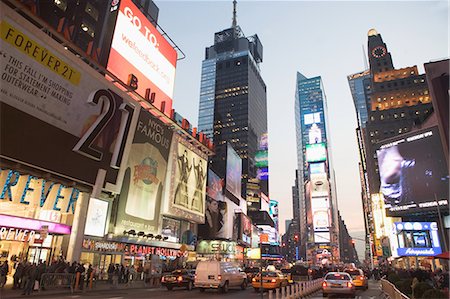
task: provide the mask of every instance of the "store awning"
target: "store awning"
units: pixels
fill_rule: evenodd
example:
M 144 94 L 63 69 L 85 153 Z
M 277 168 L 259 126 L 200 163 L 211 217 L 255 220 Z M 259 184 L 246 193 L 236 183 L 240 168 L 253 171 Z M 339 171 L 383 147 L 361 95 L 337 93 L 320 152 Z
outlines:
M 63 234 L 67 235 L 71 233 L 71 226 L 59 223 L 52 222 L 36 219 L 20 217 L 9 215 L 0 214 L 0 227 L 7 227 L 19 229 L 29 230 L 33 230 L 38 232 L 42 229 L 47 229 L 48 233 L 53 234 Z
M 449 256 L 450 252 L 448 251 L 446 252 L 444 252 L 433 257 L 433 258 L 442 259 L 448 259 L 446 260 L 450 259 Z

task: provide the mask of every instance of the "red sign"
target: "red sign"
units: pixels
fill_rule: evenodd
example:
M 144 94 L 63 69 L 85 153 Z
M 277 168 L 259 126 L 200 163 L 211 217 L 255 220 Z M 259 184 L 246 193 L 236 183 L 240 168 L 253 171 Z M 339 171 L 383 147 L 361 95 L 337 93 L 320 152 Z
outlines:
M 177 52 L 171 45 L 158 31 L 135 5 L 129 0 L 122 0 L 120 6 L 116 23 L 107 69 L 124 82 L 127 82 L 130 74 L 133 74 L 135 79 L 132 84 L 137 85 L 136 92 L 145 98 L 146 90 L 150 89 L 149 97 L 154 99 L 153 103 L 157 108 L 161 108 L 163 101 L 165 106 L 164 111 L 169 116 L 172 108 L 172 101 L 174 85 L 177 56 Z
M 260 234 L 260 243 L 269 243 L 269 235 L 267 234 Z

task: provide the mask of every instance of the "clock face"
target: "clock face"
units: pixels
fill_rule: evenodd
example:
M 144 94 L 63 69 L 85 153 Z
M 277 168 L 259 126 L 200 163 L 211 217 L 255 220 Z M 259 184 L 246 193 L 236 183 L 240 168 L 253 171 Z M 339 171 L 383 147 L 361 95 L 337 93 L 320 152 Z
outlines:
M 378 58 L 382 57 L 386 55 L 386 48 L 385 48 L 381 46 L 379 46 L 375 47 L 372 51 L 372 56 Z

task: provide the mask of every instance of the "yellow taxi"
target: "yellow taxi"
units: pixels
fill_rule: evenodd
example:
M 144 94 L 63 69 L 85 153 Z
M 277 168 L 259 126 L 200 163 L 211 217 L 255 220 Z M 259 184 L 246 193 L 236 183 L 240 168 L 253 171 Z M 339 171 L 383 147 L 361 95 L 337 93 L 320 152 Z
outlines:
M 353 284 L 354 284 L 356 288 L 361 288 L 365 290 L 369 289 L 368 288 L 368 280 L 364 273 L 361 269 L 354 268 L 352 269 L 345 269 L 344 272 L 348 273 L 352 278 Z
M 265 290 L 274 289 L 288 285 L 288 278 L 280 271 L 263 271 L 262 274 L 262 289 Z M 261 287 L 261 275 L 259 274 L 253 278 L 252 281 L 252 286 L 256 292 L 260 291 Z

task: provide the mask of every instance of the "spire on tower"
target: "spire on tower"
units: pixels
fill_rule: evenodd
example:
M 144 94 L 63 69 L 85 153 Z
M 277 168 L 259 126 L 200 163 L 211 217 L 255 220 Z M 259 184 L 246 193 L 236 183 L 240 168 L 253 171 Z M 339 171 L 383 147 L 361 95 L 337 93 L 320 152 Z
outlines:
M 236 11 L 237 1 L 235 0 L 233 0 L 233 15 L 232 24 L 232 28 L 236 28 L 237 24 L 237 20 Z

